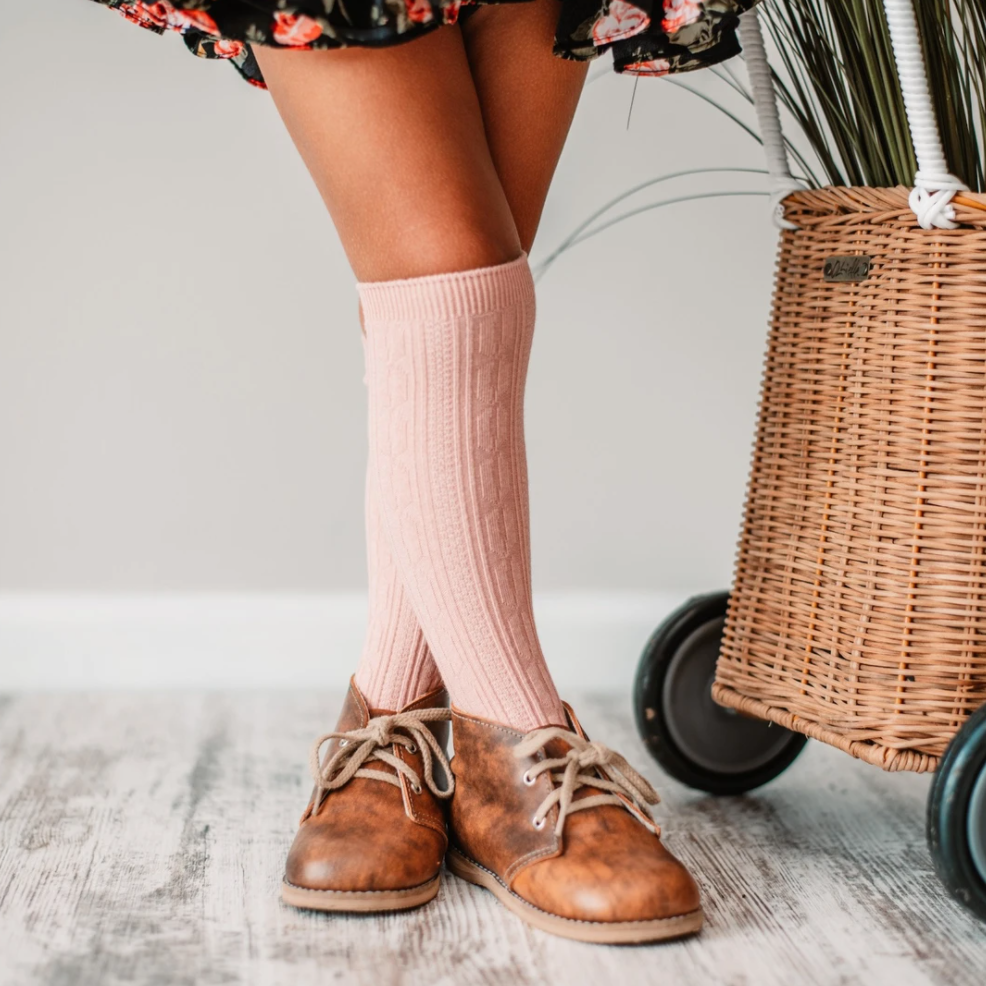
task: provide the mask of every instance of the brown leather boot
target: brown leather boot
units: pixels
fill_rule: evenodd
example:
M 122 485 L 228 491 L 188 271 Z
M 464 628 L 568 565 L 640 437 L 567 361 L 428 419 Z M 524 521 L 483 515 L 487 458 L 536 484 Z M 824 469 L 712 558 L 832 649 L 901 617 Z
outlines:
M 444 690 L 431 692 L 397 712 L 371 710 L 353 680 L 335 731 L 320 736 L 312 748 L 311 765 L 316 786 L 287 858 L 281 898 L 290 905 L 326 911 L 394 911 L 419 906 L 437 895 L 442 861 L 448 843 L 443 800 L 452 794 L 453 782 L 445 752 L 450 715 Z M 319 751 L 328 740 L 329 745 L 322 763 Z M 435 780 L 436 766 L 442 775 Z
M 698 887 L 686 868 L 664 846 L 647 807 L 659 799 L 651 786 L 618 753 L 589 741 L 569 706 L 565 705 L 573 730 L 549 727 L 525 735 L 505 726 L 452 710 L 455 790 L 450 809 L 450 848 L 445 861 L 452 873 L 491 891 L 507 907 L 534 927 L 565 937 L 602 944 L 657 941 L 699 931 L 703 921 Z

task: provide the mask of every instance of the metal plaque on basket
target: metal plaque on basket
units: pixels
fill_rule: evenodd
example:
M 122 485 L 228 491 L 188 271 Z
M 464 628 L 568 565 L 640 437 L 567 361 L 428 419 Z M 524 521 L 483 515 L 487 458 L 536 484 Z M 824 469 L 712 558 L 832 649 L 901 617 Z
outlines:
M 833 256 L 826 258 L 823 268 L 823 277 L 826 282 L 856 282 L 865 280 L 869 273 L 872 261 L 871 257 L 862 255 L 846 255 L 844 256 Z

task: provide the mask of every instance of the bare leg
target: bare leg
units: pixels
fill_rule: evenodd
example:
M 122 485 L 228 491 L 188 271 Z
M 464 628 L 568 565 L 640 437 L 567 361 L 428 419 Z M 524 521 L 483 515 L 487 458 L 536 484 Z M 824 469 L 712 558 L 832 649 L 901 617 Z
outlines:
M 293 52 L 255 46 L 255 53 L 278 109 L 329 210 L 357 278 L 361 281 L 387 280 L 470 269 L 510 261 L 521 253 L 521 244 L 508 203 L 489 152 L 480 109 L 459 27 L 447 26 L 407 43 L 380 49 Z
M 562 59 L 552 54 L 551 48 L 558 14 L 558 0 L 531 0 L 525 3 L 483 6 L 462 23 L 462 31 L 470 67 L 479 99 L 489 150 L 512 213 L 524 251 L 531 251 L 548 190 L 567 136 L 587 74 L 588 63 Z

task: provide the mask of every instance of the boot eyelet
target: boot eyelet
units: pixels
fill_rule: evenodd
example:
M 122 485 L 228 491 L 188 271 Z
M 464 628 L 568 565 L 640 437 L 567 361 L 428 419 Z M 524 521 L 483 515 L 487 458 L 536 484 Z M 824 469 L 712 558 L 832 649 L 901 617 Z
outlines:
M 539 820 L 535 817 L 532 822 L 534 828 L 539 831 L 543 829 L 546 823 L 546 817 Z
M 418 751 L 417 745 L 413 743 L 406 747 L 408 753 L 412 755 L 416 754 Z
M 536 782 L 536 778 L 531 776 L 529 771 L 525 771 L 522 778 L 523 782 L 526 786 L 533 786 Z
M 420 795 L 422 792 L 422 787 L 418 784 L 412 784 L 411 787 L 412 792 L 416 795 Z
M 348 740 L 346 739 L 340 739 L 338 744 L 340 747 L 344 747 L 348 745 Z

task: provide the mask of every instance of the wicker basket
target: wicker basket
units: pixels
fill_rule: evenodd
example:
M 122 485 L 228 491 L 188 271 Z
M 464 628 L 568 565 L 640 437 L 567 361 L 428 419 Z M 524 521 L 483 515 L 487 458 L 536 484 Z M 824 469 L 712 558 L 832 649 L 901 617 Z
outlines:
M 716 702 L 818 738 L 886 770 L 933 770 L 955 732 L 986 697 L 986 210 L 986 197 L 965 192 L 951 202 L 958 229 L 921 228 L 909 203 L 910 189 L 832 188 L 788 194 L 783 203 L 787 228 L 782 238 L 757 437 L 735 577 L 713 693 Z
M 786 214 L 802 228 L 783 234 L 756 445 L 736 574 L 713 695 L 717 701 L 822 739 L 885 769 L 931 770 L 958 727 L 986 698 L 986 212 L 958 206 L 965 229 L 926 231 L 916 226 L 906 189 L 831 188 L 796 193 L 786 199 Z M 832 261 L 833 256 L 869 258 L 856 263 Z M 861 276 L 861 280 L 825 280 L 827 276 Z

